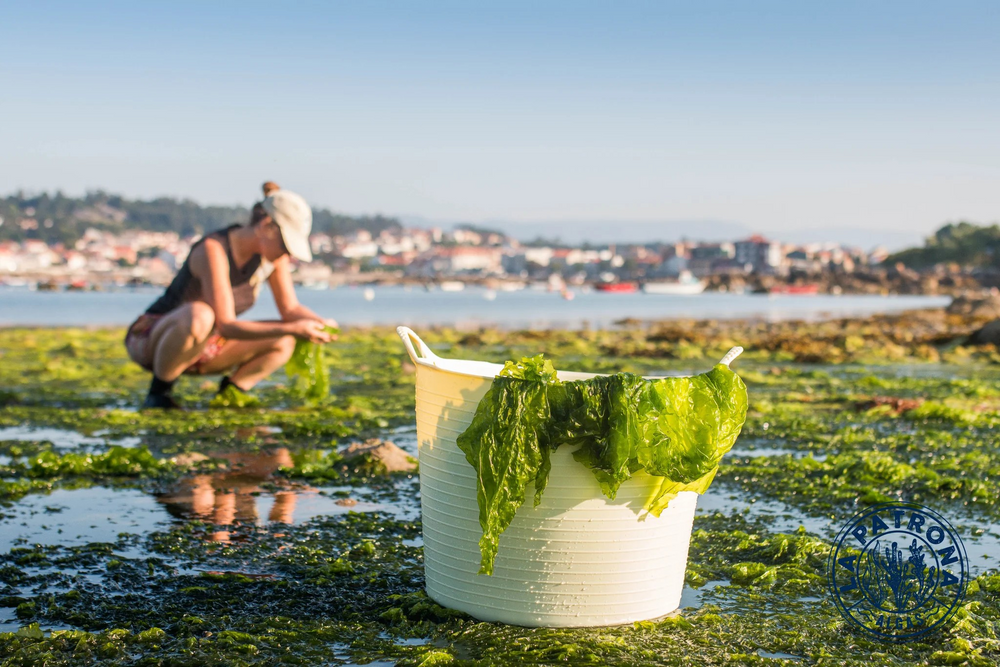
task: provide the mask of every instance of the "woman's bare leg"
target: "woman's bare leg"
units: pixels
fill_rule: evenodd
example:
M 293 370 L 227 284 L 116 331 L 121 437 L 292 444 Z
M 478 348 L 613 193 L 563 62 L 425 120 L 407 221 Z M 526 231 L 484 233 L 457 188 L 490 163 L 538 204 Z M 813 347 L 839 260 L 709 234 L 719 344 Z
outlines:
M 230 376 L 231 381 L 244 390 L 248 390 L 287 362 L 295 348 L 295 339 L 291 336 L 278 337 L 256 340 L 230 340 L 225 343 L 216 358 L 201 364 L 199 369 L 201 374 L 214 374 L 223 373 L 234 367 L 239 367 Z
M 205 303 L 196 301 L 183 305 L 161 318 L 150 333 L 150 344 L 154 352 L 152 367 L 155 376 L 166 382 L 173 382 L 190 366 L 197 361 L 213 331 L 215 322 L 214 311 Z

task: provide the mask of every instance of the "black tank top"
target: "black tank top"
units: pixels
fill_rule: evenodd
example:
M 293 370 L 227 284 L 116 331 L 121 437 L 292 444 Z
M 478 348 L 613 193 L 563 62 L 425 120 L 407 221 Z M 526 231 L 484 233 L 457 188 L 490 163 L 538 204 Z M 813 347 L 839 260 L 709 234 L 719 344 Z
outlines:
M 196 248 L 209 238 L 213 238 L 219 241 L 225 250 L 229 263 L 229 277 L 234 297 L 235 313 L 238 315 L 250 309 L 255 303 L 260 287 L 267 274 L 261 255 L 254 255 L 243 267 L 238 267 L 233 255 L 228 233 L 241 225 L 233 225 L 222 230 L 210 233 L 194 244 L 187 259 L 163 295 L 147 309 L 146 313 L 162 315 L 170 312 L 183 304 L 204 299 L 200 279 L 193 274 L 190 267 L 190 258 Z

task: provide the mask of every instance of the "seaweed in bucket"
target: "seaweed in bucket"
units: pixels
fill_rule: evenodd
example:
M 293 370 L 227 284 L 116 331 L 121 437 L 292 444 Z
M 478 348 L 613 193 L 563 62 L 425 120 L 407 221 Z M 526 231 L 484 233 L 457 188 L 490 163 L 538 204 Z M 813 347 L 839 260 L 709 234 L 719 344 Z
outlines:
M 578 381 L 560 382 L 551 363 L 540 355 L 507 362 L 482 400 L 468 429 L 456 441 L 477 473 L 477 496 L 482 530 L 480 574 L 492 574 L 500 534 L 509 526 L 518 508 L 523 504 L 526 485 L 532 481 L 535 489 L 534 506 L 540 504 L 550 470 L 550 452 L 562 445 L 577 447 L 573 457 L 592 471 L 607 498 L 614 499 L 621 484 L 639 470 L 663 479 L 657 491 L 648 499 L 645 509 L 658 516 L 679 491 L 705 492 L 714 477 L 721 457 L 733 446 L 747 415 L 747 393 L 743 381 L 723 363 L 698 376 L 648 380 L 628 372 Z

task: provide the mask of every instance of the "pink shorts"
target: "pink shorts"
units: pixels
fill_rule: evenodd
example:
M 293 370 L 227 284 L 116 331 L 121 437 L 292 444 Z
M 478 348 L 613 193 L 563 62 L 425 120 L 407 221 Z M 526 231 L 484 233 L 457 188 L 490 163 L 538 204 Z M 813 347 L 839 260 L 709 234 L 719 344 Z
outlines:
M 148 371 L 152 371 L 154 349 L 150 344 L 150 335 L 158 321 L 164 315 L 145 313 L 137 318 L 130 326 L 125 338 L 125 346 L 130 359 Z M 209 338 L 199 358 L 183 372 L 187 374 L 203 374 L 202 368 L 217 357 L 227 340 L 217 333 L 212 333 Z

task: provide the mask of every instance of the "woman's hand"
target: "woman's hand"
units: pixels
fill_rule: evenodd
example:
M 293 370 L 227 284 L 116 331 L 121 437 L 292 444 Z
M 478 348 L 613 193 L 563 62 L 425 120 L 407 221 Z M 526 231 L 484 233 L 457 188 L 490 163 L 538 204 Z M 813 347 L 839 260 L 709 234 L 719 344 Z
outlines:
M 331 341 L 331 337 L 325 330 L 326 325 L 322 322 L 311 319 L 300 319 L 286 324 L 289 333 L 299 339 L 309 341 L 315 343 L 327 343 Z

